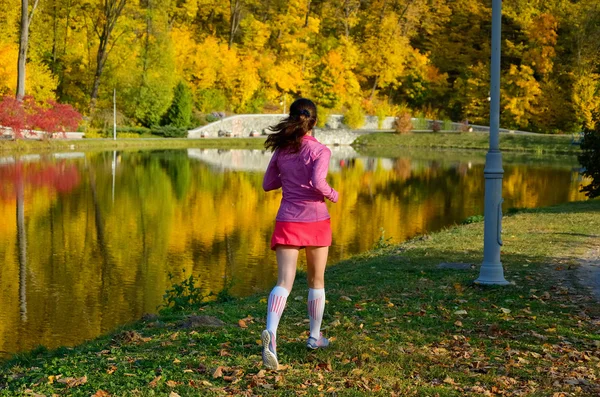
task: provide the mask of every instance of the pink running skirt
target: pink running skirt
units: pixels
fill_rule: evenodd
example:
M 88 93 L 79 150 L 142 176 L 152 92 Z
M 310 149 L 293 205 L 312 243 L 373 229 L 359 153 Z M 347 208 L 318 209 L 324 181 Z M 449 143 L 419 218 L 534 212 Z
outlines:
M 275 228 L 271 241 L 271 249 L 275 250 L 277 245 L 297 246 L 303 248 L 307 246 L 330 246 L 332 241 L 332 233 L 329 219 L 321 221 L 315 222 L 286 222 L 276 221 Z

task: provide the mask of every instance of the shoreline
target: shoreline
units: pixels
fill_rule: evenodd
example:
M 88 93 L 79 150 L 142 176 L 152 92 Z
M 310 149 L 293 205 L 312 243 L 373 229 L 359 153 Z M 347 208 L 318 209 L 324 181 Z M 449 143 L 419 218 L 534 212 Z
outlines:
M 60 139 L 45 141 L 14 141 L 0 140 L 0 155 L 35 154 L 61 152 L 98 150 L 102 151 L 130 149 L 166 149 L 189 148 L 260 149 L 264 148 L 265 137 L 254 137 L 252 138 L 207 138 L 199 139 L 177 138 L 125 138 L 114 140 L 106 138 L 90 139 Z
M 66 152 L 76 150 L 100 150 L 192 148 L 255 149 L 264 149 L 265 137 L 228 138 L 203 138 L 199 139 L 181 138 L 122 138 L 115 141 L 109 138 L 87 139 L 58 139 L 46 141 L 16 141 L 0 140 L 0 154 L 12 155 L 37 153 Z M 387 131 L 361 135 L 350 145 L 358 151 L 372 152 L 384 156 L 397 152 L 399 148 L 443 149 L 457 149 L 475 151 L 487 151 L 489 147 L 489 135 L 482 133 L 439 133 L 419 132 L 400 135 Z M 539 155 L 553 154 L 562 155 L 577 155 L 580 151 L 578 146 L 572 145 L 570 136 L 509 134 L 500 134 L 500 148 L 502 152 L 533 153 Z
M 525 391 L 545 395 L 551 391 L 587 395 L 600 391 L 598 380 L 600 356 L 600 309 L 576 278 L 579 261 L 593 247 L 600 247 L 600 199 L 536 209 L 524 209 L 505 217 L 502 259 L 510 287 L 482 287 L 473 284 L 481 258 L 483 223 L 460 225 L 385 248 L 374 249 L 341 262 L 327 269 L 327 303 L 322 332 L 333 339 L 330 350 L 307 353 L 304 348 L 306 280 L 302 273 L 297 279 L 280 326 L 278 352 L 284 368 L 278 372 L 261 370 L 259 336 L 264 326 L 265 292 L 233 301 L 214 302 L 182 312 L 165 311 L 157 316 L 150 316 L 78 346 L 48 351 L 41 348 L 0 363 L 0 396 L 10 396 L 30 390 L 40 394 L 71 393 L 88 396 L 103 390 L 108 395 L 135 395 L 133 390 L 186 395 L 216 395 L 249 391 L 269 396 L 302 391 L 315 394 L 329 390 L 342 394 L 366 395 L 376 390 L 386 393 L 438 393 L 449 396 L 481 393 L 486 390 Z M 440 269 L 439 263 L 463 263 L 472 265 L 461 270 Z M 569 384 L 575 370 L 587 382 Z M 537 370 L 538 366 L 554 368 L 552 378 Z M 589 357 L 585 359 L 562 360 L 568 352 L 570 357 Z M 208 324 L 209 318 L 221 321 Z

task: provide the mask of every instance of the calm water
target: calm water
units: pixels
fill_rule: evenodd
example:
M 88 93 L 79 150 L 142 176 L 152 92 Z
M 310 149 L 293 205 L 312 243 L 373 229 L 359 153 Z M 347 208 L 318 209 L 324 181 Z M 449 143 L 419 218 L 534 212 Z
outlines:
M 264 193 L 261 188 L 262 176 L 271 155 L 262 151 L 189 149 L 162 151 L 84 153 L 0 159 L 0 352 L 7 353 L 28 350 L 41 344 L 51 347 L 75 344 L 98 335 L 150 312 L 155 312 L 171 282 L 192 274 L 198 277 L 204 290 L 217 292 L 230 283 L 232 293 L 241 296 L 270 288 L 276 277 L 276 267 L 269 243 L 280 198 L 280 192 Z M 350 148 L 333 148 L 329 181 L 340 191 L 340 203 L 330 206 L 334 244 L 331 251 L 331 262 L 371 248 L 383 230 L 397 242 L 428 231 L 433 231 L 483 212 L 483 155 L 470 153 L 436 152 L 407 153 L 396 159 L 360 157 Z M 504 186 L 505 208 L 542 206 L 585 198 L 578 191 L 579 182 L 573 159 L 563 159 L 554 163 L 536 164 L 518 160 L 506 160 Z

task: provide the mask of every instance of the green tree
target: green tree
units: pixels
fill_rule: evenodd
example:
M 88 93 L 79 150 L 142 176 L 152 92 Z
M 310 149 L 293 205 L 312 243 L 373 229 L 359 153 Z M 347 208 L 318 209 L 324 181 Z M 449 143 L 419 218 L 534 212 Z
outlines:
M 584 139 L 581 145 L 582 152 L 579 156 L 579 160 L 584 170 L 583 174 L 591 179 L 591 182 L 587 185 L 582 187 L 581 191 L 586 193 L 585 194 L 590 198 L 600 197 L 600 122 L 596 122 L 596 130 L 588 130 L 585 132 Z
M 163 119 L 163 125 L 171 125 L 176 127 L 185 128 L 189 126 L 191 119 L 193 103 L 191 91 L 187 85 L 181 80 L 174 89 L 174 94 L 173 101 Z

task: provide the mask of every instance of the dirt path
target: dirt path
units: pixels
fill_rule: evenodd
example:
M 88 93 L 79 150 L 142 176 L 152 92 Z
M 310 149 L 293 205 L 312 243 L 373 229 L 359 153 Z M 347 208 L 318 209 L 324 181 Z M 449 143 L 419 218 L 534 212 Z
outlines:
M 600 246 L 596 246 L 588 251 L 584 258 L 580 259 L 580 266 L 576 272 L 576 280 L 593 295 L 596 300 L 600 302 Z

